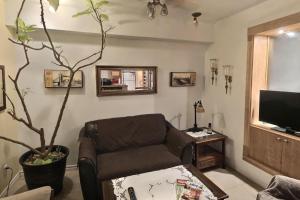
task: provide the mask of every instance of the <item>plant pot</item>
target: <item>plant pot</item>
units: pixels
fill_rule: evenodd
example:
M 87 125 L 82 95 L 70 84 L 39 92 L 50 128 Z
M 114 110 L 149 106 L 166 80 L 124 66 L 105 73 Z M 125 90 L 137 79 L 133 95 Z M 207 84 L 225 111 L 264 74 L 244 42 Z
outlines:
M 66 161 L 69 154 L 69 150 L 67 147 L 54 145 L 53 150 L 54 152 L 59 146 L 61 153 L 62 151 L 65 155 L 65 156 L 59 160 L 53 162 L 48 164 L 42 165 L 28 165 L 24 163 L 28 157 L 32 155 L 33 154 L 32 150 L 25 153 L 20 157 L 19 162 L 22 166 L 24 173 L 25 181 L 29 190 L 34 189 L 45 186 L 51 186 L 51 187 L 54 191 L 55 195 L 59 193 L 62 190 L 63 186 L 63 182 L 65 174 L 66 165 Z

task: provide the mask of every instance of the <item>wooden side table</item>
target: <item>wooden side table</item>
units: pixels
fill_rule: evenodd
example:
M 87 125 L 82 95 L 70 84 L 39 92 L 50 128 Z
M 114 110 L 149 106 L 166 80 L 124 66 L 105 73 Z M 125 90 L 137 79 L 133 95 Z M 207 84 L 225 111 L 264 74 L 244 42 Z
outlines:
M 222 134 L 215 131 L 212 132 L 216 133 L 211 135 L 196 138 L 192 137 L 194 141 L 194 155 L 193 164 L 200 170 L 201 170 L 213 167 L 220 167 L 225 168 L 225 144 L 226 136 Z M 219 151 L 209 145 L 213 144 L 217 144 L 218 143 L 222 144 L 221 145 L 221 150 Z M 203 128 L 206 129 L 208 128 Z

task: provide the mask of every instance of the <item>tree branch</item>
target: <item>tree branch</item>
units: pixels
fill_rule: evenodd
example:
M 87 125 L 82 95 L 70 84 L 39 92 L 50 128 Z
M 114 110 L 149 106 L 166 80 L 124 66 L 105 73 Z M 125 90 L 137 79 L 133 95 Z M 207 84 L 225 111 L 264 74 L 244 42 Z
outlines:
M 34 152 L 37 154 L 42 156 L 43 154 L 39 151 L 28 145 L 22 142 L 5 137 L 1 136 L 0 135 L 0 139 L 11 142 L 12 143 L 18 144 L 25 147 Z
M 57 52 L 55 48 L 52 40 L 47 28 L 44 16 L 44 9 L 43 0 L 40 0 L 41 14 L 41 21 L 43 28 L 44 31 L 48 40 L 48 41 L 50 44 L 53 54 L 53 55 L 55 59 L 60 65 L 61 66 L 70 70 L 72 69 L 69 66 L 65 65 L 61 59 L 61 55 Z
M 68 84 L 67 91 L 65 95 L 64 100 L 62 104 L 62 106 L 59 113 L 58 119 L 56 123 L 56 124 L 51 140 L 48 151 L 48 153 L 52 151 L 53 146 L 59 129 L 62 119 L 64 112 L 69 96 L 73 80 L 75 73 L 72 71 L 70 71 L 70 79 Z

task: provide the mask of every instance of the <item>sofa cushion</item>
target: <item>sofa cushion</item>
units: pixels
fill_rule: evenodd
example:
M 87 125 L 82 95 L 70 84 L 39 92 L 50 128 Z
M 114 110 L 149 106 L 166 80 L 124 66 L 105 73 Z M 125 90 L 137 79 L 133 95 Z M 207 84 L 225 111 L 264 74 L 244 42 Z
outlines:
M 115 178 L 128 176 L 136 174 L 148 172 L 175 166 L 180 165 L 181 163 L 180 159 L 168 151 L 167 147 L 164 145 L 153 145 L 151 146 L 143 147 L 116 152 L 110 153 L 101 154 L 97 156 L 98 179 L 99 181 L 106 180 L 114 179 Z
M 144 115 L 125 117 L 108 119 L 99 120 L 86 123 L 87 130 L 92 129 L 89 127 L 94 127 L 91 132 L 95 141 L 96 145 L 97 152 L 102 153 L 112 152 L 125 149 L 145 146 L 150 145 L 154 145 L 161 144 L 164 142 L 166 135 L 166 124 L 164 116 L 161 114 L 150 114 Z

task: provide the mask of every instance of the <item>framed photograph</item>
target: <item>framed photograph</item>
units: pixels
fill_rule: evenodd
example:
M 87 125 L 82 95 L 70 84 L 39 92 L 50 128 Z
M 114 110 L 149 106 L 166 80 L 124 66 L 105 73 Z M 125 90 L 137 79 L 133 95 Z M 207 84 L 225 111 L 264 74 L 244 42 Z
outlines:
M 0 111 L 2 111 L 6 109 L 6 96 L 4 90 L 5 92 L 5 71 L 4 66 L 0 65 Z
M 109 96 L 130 95 L 141 95 L 152 94 L 157 93 L 157 67 L 153 66 L 96 66 L 97 95 L 98 97 L 105 96 Z
M 196 82 L 196 72 L 171 72 L 170 75 L 170 86 L 173 87 L 180 87 L 195 86 Z
M 70 72 L 67 70 L 48 70 L 48 69 L 44 71 L 44 80 L 45 88 L 67 88 L 69 83 L 70 77 Z M 72 83 L 72 88 L 83 88 L 83 73 L 82 71 L 78 71 L 75 75 L 73 80 Z

